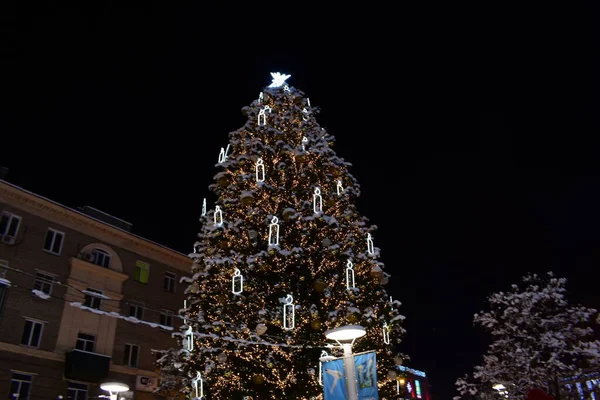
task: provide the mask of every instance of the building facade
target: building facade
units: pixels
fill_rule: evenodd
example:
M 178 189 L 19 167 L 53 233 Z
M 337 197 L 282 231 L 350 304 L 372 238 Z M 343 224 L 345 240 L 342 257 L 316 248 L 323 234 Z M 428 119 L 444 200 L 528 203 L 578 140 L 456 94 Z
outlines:
M 108 381 L 116 381 L 127 384 L 131 390 L 119 394 L 118 398 L 144 400 L 158 397 L 153 391 L 158 381 L 154 363 L 158 356 L 153 350 L 162 350 L 176 345 L 171 333 L 178 330 L 180 322 L 177 311 L 183 307 L 185 285 L 189 280 L 191 260 L 185 255 L 131 233 L 131 224 L 89 207 L 73 210 L 0 179 L 0 397 L 18 400 L 82 400 L 107 397 L 109 393 L 100 389 L 98 384 Z
M 425 372 L 400 365 L 397 366 L 398 371 L 397 380 L 399 399 L 408 400 L 408 399 L 413 400 L 413 399 L 420 400 L 431 400 L 431 393 L 428 379 Z

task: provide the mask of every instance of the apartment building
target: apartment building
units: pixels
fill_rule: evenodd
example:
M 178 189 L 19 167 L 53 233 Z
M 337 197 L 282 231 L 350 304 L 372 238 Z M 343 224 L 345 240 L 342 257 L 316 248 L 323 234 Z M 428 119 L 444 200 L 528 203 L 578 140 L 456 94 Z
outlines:
M 118 394 L 119 399 L 147 400 L 161 397 L 152 392 L 157 384 L 157 376 L 154 364 L 157 356 L 153 351 L 177 345 L 171 335 L 179 326 L 178 310 L 183 308 L 184 290 L 189 280 L 191 261 L 186 255 L 133 234 L 130 224 L 90 207 L 72 209 L 18 187 L 0 179 L 0 397 L 18 400 L 83 400 L 108 397 L 109 393 L 98 388 L 101 382 L 116 381 L 128 385 L 130 390 Z

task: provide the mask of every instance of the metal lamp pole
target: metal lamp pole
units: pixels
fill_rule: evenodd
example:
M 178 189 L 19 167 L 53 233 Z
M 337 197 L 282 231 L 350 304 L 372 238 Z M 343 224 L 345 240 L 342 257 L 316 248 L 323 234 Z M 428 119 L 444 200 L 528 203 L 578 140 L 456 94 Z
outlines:
M 352 351 L 352 347 L 356 339 L 365 335 L 366 333 L 365 329 L 361 326 L 357 325 L 348 325 L 330 330 L 325 333 L 326 338 L 337 342 L 342 348 L 344 352 L 343 361 L 346 378 L 346 387 L 348 396 L 348 400 L 358 400 L 358 395 L 357 382 L 355 368 L 354 356 Z

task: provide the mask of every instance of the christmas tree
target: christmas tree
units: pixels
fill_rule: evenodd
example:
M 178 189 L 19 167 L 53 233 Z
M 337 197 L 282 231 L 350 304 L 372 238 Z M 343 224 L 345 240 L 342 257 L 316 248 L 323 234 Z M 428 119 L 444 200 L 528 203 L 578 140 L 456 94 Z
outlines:
M 350 165 L 332 151 L 334 137 L 318 124 L 315 118 L 319 111 L 302 92 L 286 84 L 289 75 L 272 73 L 273 82 L 260 93 L 258 98 L 242 110 L 248 119 L 243 127 L 229 134 L 229 144 L 220 151 L 214 183 L 208 186 L 216 199 L 210 206 L 204 198 L 199 237 L 190 256 L 194 261 L 186 306 L 181 311 L 184 324 L 178 334 L 182 348 L 172 350 L 159 360 L 163 389 L 171 389 L 178 385 L 187 396 L 211 399 L 323 399 L 319 357 L 325 353 L 338 357 L 341 351 L 326 340 L 324 331 L 345 325 L 361 325 L 368 332 L 354 344 L 353 353 L 376 351 L 379 399 L 390 399 L 396 396 L 395 366 L 403 356 L 397 350 L 404 332 L 398 303 L 384 289 L 391 276 L 384 271 L 374 233 L 377 228 L 358 212 L 355 202 L 360 194 L 359 184 L 349 172 Z

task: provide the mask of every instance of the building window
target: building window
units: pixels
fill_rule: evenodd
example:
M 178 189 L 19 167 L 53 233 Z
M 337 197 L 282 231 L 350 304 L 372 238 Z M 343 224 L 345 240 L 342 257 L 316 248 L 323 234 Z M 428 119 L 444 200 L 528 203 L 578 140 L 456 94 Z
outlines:
M 168 272 L 165 272 L 164 279 L 164 287 L 165 291 L 173 293 L 175 290 L 175 285 L 176 275 L 172 273 Z
M 4 260 L 0 260 L 0 278 L 4 279 L 6 278 L 6 274 L 8 267 L 8 261 Z
M 42 292 L 48 295 L 50 295 L 52 291 L 52 284 L 54 280 L 54 276 L 44 272 L 37 272 L 35 281 L 34 285 L 34 289 Z
M 94 264 L 101 266 L 105 268 L 109 268 L 110 263 L 110 259 L 111 257 L 109 253 L 101 249 L 96 248 L 92 252 L 92 259 Z
M 78 383 L 74 382 L 68 382 L 68 386 L 67 397 L 68 400 L 87 400 L 88 386 L 87 384 Z
M 138 260 L 136 262 L 134 274 L 134 280 L 143 283 L 148 283 L 149 275 L 149 264 Z
M 30 390 L 32 382 L 32 376 L 27 374 L 22 373 L 12 372 L 11 385 L 9 396 L 10 399 L 21 400 L 27 400 L 29 397 Z
M 0 236 L 4 242 L 10 242 L 14 243 L 14 241 L 17 235 L 21 220 L 21 217 L 15 215 L 8 212 L 3 212 L 0 215 Z
M 42 335 L 43 323 L 41 322 L 27 319 L 25 322 L 24 328 L 21 341 L 21 344 L 32 347 L 39 347 Z
M 76 343 L 76 349 L 77 349 L 89 352 L 94 352 L 95 350 L 95 336 L 79 332 L 78 335 Z
M 51 228 L 48 228 L 44 244 L 44 250 L 53 254 L 59 255 L 61 253 L 63 242 L 64 237 L 64 233 Z
M 131 344 L 126 344 L 124 354 L 123 365 L 131 367 L 137 367 L 138 364 L 139 346 Z
M 100 309 L 101 308 L 101 304 L 103 293 L 102 291 L 89 288 L 85 291 L 84 290 L 85 296 L 85 300 L 83 305 L 92 308 L 96 309 Z
M 167 310 L 162 310 L 160 316 L 160 324 L 164 326 L 167 326 L 172 327 L 173 325 L 173 314 L 172 312 Z
M 143 318 L 143 315 L 144 307 L 142 303 L 136 302 L 130 302 L 129 312 L 129 316 L 134 317 L 140 320 L 144 319 Z
M 9 282 L 4 282 L 0 281 L 0 319 L 2 316 L 2 314 L 4 306 L 6 302 L 6 299 L 8 295 L 8 290 L 10 286 Z

